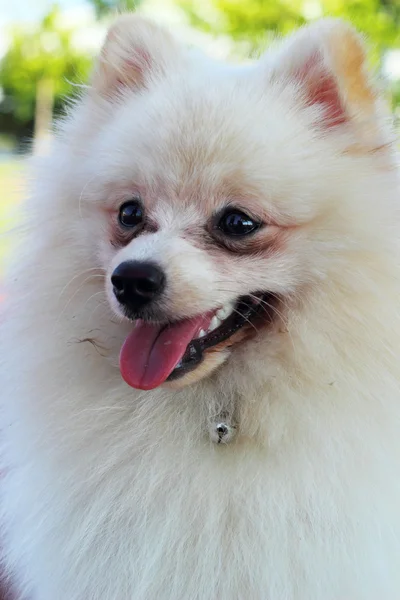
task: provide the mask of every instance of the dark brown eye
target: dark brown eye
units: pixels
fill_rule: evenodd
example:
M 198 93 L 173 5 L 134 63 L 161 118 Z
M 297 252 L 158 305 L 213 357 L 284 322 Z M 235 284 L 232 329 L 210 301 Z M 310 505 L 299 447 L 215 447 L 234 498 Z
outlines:
M 235 210 L 229 210 L 223 214 L 218 223 L 217 227 L 225 234 L 231 236 L 244 236 L 254 232 L 260 227 L 260 223 L 256 221 L 241 211 Z
M 133 228 L 137 226 L 142 223 L 144 216 L 144 211 L 140 200 L 136 199 L 131 199 L 120 206 L 118 218 L 121 225 L 126 228 Z

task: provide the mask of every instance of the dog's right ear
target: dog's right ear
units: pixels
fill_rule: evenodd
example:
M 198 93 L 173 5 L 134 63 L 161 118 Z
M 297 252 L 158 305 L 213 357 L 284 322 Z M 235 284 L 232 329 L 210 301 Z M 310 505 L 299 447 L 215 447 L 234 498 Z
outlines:
M 148 20 L 133 14 L 119 17 L 109 30 L 106 39 L 95 67 L 92 79 L 92 88 L 103 97 L 112 98 L 125 88 L 136 89 L 138 90 L 147 86 L 152 80 L 162 77 L 168 68 L 181 59 L 181 52 L 178 45 L 168 31 Z

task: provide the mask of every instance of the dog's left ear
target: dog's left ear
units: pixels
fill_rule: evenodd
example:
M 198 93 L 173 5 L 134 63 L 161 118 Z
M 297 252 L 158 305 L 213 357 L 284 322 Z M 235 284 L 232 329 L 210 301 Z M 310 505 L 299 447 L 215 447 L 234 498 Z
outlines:
M 149 20 L 136 15 L 132 14 L 119 17 L 109 30 L 92 76 L 92 88 L 103 97 L 111 98 L 125 88 L 129 88 L 138 91 L 148 85 L 154 80 L 163 76 L 167 70 L 181 60 L 182 56 L 179 46 L 167 30 L 160 27 Z
M 275 56 L 275 61 L 272 66 L 271 79 L 284 85 L 289 83 L 296 88 L 299 94 L 299 100 L 308 106 L 317 106 L 321 109 L 318 120 L 318 125 L 325 128 L 339 126 L 351 120 L 365 121 L 374 117 L 377 107 L 377 95 L 370 78 L 366 63 L 366 52 L 360 35 L 351 27 L 342 21 L 334 19 L 324 19 L 298 31 L 284 43 Z

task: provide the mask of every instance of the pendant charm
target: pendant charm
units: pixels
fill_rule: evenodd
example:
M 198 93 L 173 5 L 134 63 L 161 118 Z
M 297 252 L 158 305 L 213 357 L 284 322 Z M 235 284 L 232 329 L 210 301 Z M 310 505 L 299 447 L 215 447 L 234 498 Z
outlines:
M 226 413 L 220 415 L 217 419 L 210 422 L 209 429 L 209 433 L 211 441 L 217 444 L 226 444 L 231 442 L 235 436 L 237 431 L 237 427 L 231 421 L 228 414 Z

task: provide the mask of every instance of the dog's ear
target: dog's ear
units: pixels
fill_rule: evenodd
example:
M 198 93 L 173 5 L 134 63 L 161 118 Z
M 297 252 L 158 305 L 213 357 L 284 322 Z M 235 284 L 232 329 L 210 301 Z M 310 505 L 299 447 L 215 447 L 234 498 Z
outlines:
M 327 128 L 341 125 L 352 119 L 364 120 L 373 116 L 376 109 L 377 96 L 371 83 L 366 61 L 366 54 L 363 42 L 359 34 L 350 26 L 340 20 L 332 19 L 324 19 L 300 30 L 287 41 L 277 52 L 272 68 L 272 80 L 292 84 L 298 89 L 300 101 L 309 106 L 319 105 L 322 109 L 319 124 Z
M 102 96 L 111 97 L 126 87 L 138 90 L 146 86 L 153 80 L 163 76 L 169 66 L 180 60 L 181 54 L 179 46 L 167 31 L 147 19 L 132 14 L 119 17 L 109 30 L 93 73 L 92 82 L 93 89 Z

